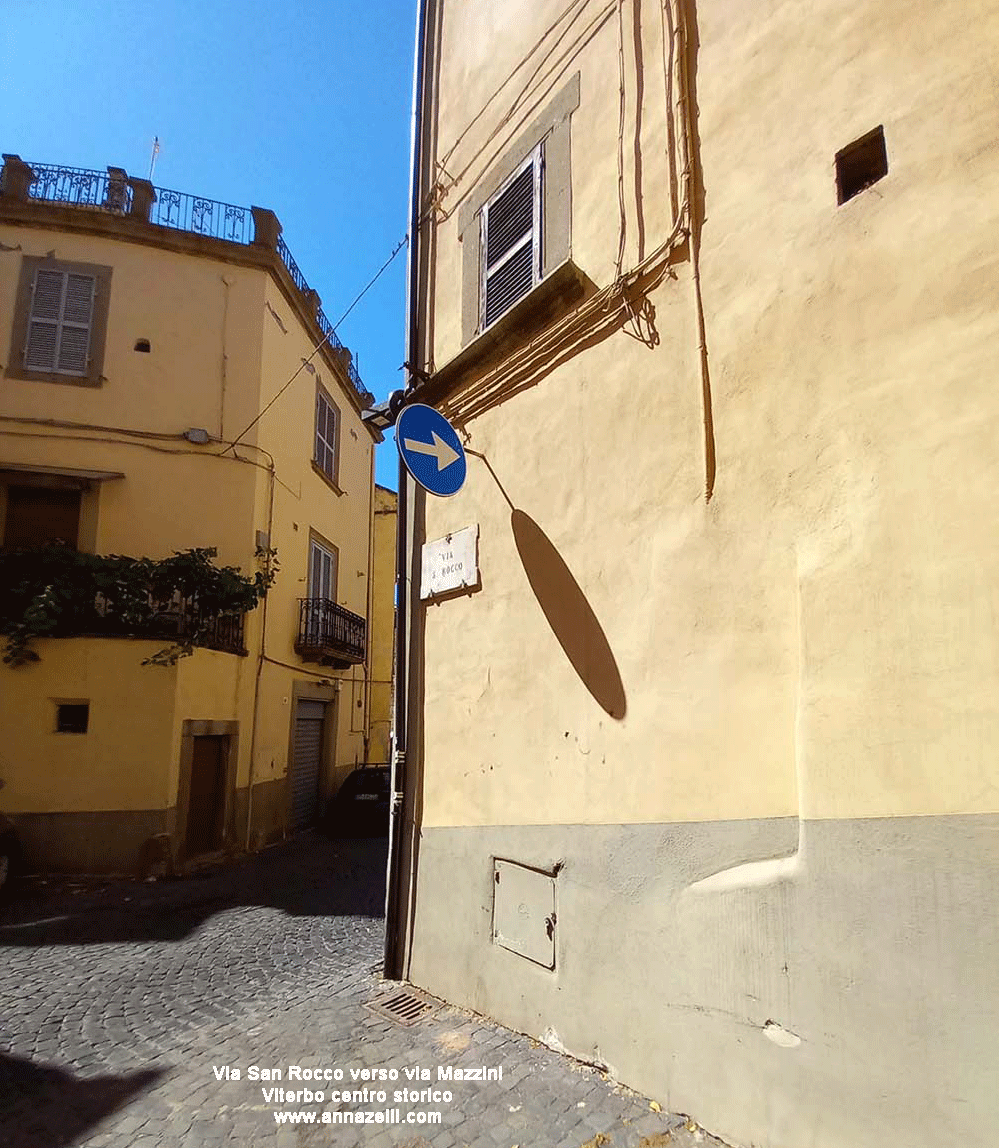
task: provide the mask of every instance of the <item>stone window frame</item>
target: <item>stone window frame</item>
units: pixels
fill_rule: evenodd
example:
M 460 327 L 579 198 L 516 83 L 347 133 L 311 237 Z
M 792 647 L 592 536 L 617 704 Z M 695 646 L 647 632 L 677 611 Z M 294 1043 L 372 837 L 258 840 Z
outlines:
M 187 825 L 190 806 L 191 786 L 195 736 L 220 736 L 228 738 L 223 804 L 223 846 L 236 846 L 238 839 L 238 827 L 235 823 L 236 794 L 239 762 L 239 740 L 240 722 L 230 720 L 183 719 L 181 726 L 181 735 L 177 795 L 172 836 L 175 855 L 187 858 Z
M 66 261 L 42 256 L 26 256 L 22 257 L 20 276 L 17 289 L 5 377 L 12 379 L 88 387 L 99 387 L 106 381 L 103 374 L 112 272 L 111 266 Z M 90 330 L 90 340 L 87 372 L 83 376 L 60 372 L 29 370 L 24 365 L 24 352 L 27 339 L 32 300 L 32 291 L 38 269 L 93 276 L 95 280 L 95 291 Z
M 505 185 L 536 149 L 542 146 L 544 171 L 541 181 L 541 228 L 540 232 L 541 262 L 538 282 L 521 299 L 529 298 L 554 270 L 568 261 L 571 254 L 571 206 L 570 117 L 580 104 L 580 73 L 576 72 L 569 81 L 538 114 L 525 130 L 510 144 L 458 210 L 458 231 L 462 249 L 462 283 L 461 288 L 462 348 L 483 333 L 482 319 L 483 271 L 481 224 L 482 209 Z

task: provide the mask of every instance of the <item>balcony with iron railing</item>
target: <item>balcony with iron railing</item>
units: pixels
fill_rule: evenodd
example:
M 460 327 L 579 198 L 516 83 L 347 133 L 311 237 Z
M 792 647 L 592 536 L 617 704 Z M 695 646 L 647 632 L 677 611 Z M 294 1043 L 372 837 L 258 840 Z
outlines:
M 196 601 L 176 597 L 148 616 L 138 619 L 119 609 L 114 601 L 99 593 L 93 601 L 65 603 L 57 624 L 46 636 L 54 638 L 93 637 L 154 640 L 183 645 L 189 642 L 196 647 L 240 655 L 247 655 L 244 636 L 245 616 L 241 611 L 215 614 L 201 612 Z
M 128 176 L 124 169 L 109 167 L 103 171 L 21 161 L 17 155 L 4 154 L 0 180 L 0 202 L 45 203 L 108 216 L 118 216 L 152 227 L 200 236 L 243 247 L 272 250 L 300 296 L 303 309 L 318 328 L 334 359 L 342 366 L 362 407 L 369 407 L 375 399 L 361 381 L 353 355 L 344 347 L 323 310 L 318 294 L 310 287 L 281 235 L 281 225 L 271 211 L 257 207 L 243 207 L 154 186 L 150 181 Z
M 299 599 L 299 624 L 295 650 L 304 661 L 316 662 L 336 668 L 344 668 L 365 661 L 367 639 L 366 620 L 327 598 Z

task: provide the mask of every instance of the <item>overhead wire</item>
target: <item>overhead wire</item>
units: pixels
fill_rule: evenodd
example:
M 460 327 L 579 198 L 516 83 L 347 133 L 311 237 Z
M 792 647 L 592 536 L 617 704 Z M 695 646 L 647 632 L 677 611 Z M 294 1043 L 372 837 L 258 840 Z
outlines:
M 669 184 L 672 209 L 675 217 L 679 209 L 676 164 L 676 130 L 673 94 L 676 42 L 671 0 L 663 0 L 658 4 L 660 20 L 667 136 L 665 149 L 669 173 Z M 667 20 L 670 26 L 667 32 Z
M 357 295 L 333 326 L 333 332 L 344 321 L 361 299 L 380 277 L 392 262 L 401 249 L 407 244 L 409 236 L 407 232 L 399 241 L 383 264 L 367 284 Z
M 119 438 L 109 438 L 105 436 L 69 434 L 55 434 L 50 431 L 25 431 L 0 429 L 0 437 L 48 439 L 70 442 L 96 442 L 119 446 L 134 447 L 170 455 L 183 455 L 214 459 L 223 459 L 224 455 L 203 450 L 179 448 L 173 449 L 142 440 L 135 441 Z M 275 473 L 273 457 L 262 448 L 257 448 L 267 454 L 269 462 L 265 463 L 233 454 L 233 460 L 248 465 L 254 466 L 266 471 Z M 29 422 L 35 420 L 23 420 Z
M 388 267 L 406 244 L 409 237 L 407 233 L 397 244 L 389 256 L 374 275 L 357 295 L 345 311 L 324 337 L 315 347 L 308 357 L 303 359 L 301 363 L 291 376 L 239 434 L 229 443 L 221 454 L 225 454 L 240 444 L 243 437 L 251 430 L 286 391 L 334 335 L 339 326 Z

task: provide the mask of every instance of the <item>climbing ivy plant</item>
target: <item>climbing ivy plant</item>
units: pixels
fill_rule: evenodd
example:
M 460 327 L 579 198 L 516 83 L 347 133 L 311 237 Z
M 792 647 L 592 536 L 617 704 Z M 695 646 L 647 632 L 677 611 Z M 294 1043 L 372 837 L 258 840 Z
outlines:
M 177 552 L 164 559 L 82 554 L 60 544 L 0 554 L 0 636 L 6 640 L 3 662 L 14 667 L 41 660 L 32 643 L 37 639 L 87 634 L 130 637 L 176 637 L 171 644 L 144 660 L 142 664 L 171 665 L 208 641 L 220 619 L 241 615 L 255 609 L 277 577 L 276 550 L 257 549 L 258 569 L 249 576 L 236 567 L 215 565 L 216 548 L 196 548 Z

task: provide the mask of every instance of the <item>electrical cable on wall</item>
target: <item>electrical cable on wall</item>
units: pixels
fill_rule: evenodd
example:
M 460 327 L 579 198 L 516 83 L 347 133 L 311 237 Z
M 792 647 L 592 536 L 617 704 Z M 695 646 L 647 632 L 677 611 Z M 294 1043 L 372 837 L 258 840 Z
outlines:
M 449 191 L 454 187 L 461 183 L 492 142 L 509 123 L 518 109 L 518 103 L 526 96 L 527 88 L 518 95 L 514 104 L 495 126 L 477 150 L 458 173 L 452 177 L 447 189 Z M 582 46 L 617 9 L 617 0 L 612 1 L 597 13 L 593 20 L 582 30 L 573 42 L 558 58 L 549 70 L 549 75 L 554 72 Z M 520 117 L 513 131 L 520 127 L 537 109 L 547 93 L 542 93 Z M 504 142 L 497 151 L 506 146 L 512 137 L 512 130 Z M 487 167 L 495 158 L 495 152 L 484 161 Z
M 515 66 L 483 104 L 476 114 L 455 138 L 447 152 L 437 162 L 438 168 L 445 168 L 448 162 L 461 142 L 520 69 L 526 64 L 547 38 L 570 12 L 581 4 L 585 8 L 591 0 L 571 0 L 571 2 L 545 31 L 528 52 Z M 536 75 L 536 71 L 528 80 L 517 99 L 521 97 Z
M 683 73 L 683 31 L 680 14 L 674 17 L 671 0 L 665 0 L 662 23 L 664 69 L 680 73 L 676 78 L 671 74 L 665 78 L 667 145 L 679 143 L 683 181 L 668 236 L 656 249 L 629 270 L 622 269 L 626 222 L 623 197 L 623 126 L 619 126 L 618 141 L 619 206 L 621 211 L 617 275 L 615 281 L 508 356 L 494 368 L 444 401 L 446 413 L 462 425 L 530 384 L 535 371 L 562 362 L 571 355 L 580 342 L 595 335 L 608 334 L 625 319 L 638 320 L 631 300 L 646 296 L 670 273 L 672 253 L 689 238 L 691 182 L 690 144 L 686 125 L 674 136 L 672 125 L 675 112 L 685 121 L 687 106 Z M 618 10 L 619 84 L 623 117 L 625 93 L 623 78 L 623 32 L 620 2 L 612 6 Z M 681 95 L 676 110 L 671 99 L 675 84 Z M 711 483 L 711 466 L 708 462 L 708 491 Z M 667 18 L 670 31 L 667 42 Z
M 617 0 L 619 94 L 619 120 L 617 148 L 618 180 L 618 193 L 620 220 L 619 243 L 616 264 L 617 280 L 621 278 L 625 252 L 627 233 L 627 217 L 624 186 L 624 136 L 626 117 L 626 99 L 624 45 L 623 0 Z

